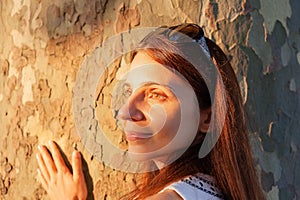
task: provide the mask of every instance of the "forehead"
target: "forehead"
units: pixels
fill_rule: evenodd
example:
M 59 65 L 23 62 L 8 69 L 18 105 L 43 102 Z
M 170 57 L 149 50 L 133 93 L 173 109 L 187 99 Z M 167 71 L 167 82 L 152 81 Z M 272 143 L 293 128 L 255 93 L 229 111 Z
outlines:
M 163 65 L 157 62 L 145 53 L 141 52 L 137 53 L 132 62 L 128 73 L 126 78 L 126 82 L 132 86 L 133 88 L 137 88 L 138 87 L 144 83 L 151 82 L 163 85 L 167 85 L 171 87 L 171 88 L 175 87 L 180 88 L 184 86 L 186 87 L 186 86 L 190 84 L 180 76 L 178 72 L 169 68 L 169 67 Z

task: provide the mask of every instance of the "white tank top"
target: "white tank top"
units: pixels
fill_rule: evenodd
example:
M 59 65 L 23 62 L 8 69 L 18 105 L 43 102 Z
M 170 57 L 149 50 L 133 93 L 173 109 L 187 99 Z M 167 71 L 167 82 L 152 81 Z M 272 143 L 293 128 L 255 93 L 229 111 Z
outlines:
M 224 199 L 224 198 L 220 189 L 216 186 L 214 178 L 208 175 L 202 174 L 203 173 L 198 173 L 196 174 L 188 177 L 181 180 L 177 182 L 175 182 L 164 188 L 161 192 L 162 192 L 168 189 L 175 191 L 177 194 L 185 200 L 219 200 Z

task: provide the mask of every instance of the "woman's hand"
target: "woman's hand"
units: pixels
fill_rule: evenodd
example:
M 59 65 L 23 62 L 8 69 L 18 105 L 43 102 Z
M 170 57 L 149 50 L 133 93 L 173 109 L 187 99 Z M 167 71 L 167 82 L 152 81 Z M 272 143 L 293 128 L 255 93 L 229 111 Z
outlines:
M 81 156 L 78 151 L 74 151 L 72 155 L 72 165 L 73 175 L 69 170 L 64 161 L 55 142 L 51 141 L 50 140 L 49 145 L 50 154 L 46 146 L 39 146 L 39 151 L 36 156 L 38 164 L 38 177 L 43 187 L 47 192 L 51 199 L 56 200 L 85 200 L 87 197 L 87 188 L 82 169 L 82 165 Z

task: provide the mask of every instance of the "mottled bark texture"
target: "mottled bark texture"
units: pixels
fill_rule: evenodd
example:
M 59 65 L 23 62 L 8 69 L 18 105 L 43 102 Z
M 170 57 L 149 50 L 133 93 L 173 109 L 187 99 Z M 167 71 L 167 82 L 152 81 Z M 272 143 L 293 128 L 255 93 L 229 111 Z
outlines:
M 123 1 L 93 0 L 0 0 L 0 7 L 0 170 L 0 199 L 47 199 L 45 192 L 35 178 L 37 165 L 35 158 L 38 144 L 46 144 L 47 140 L 54 139 L 66 153 L 68 159 L 74 146 L 82 152 L 86 163 L 85 168 L 88 181 L 90 199 L 116 199 L 135 187 L 136 181 L 133 175 L 116 171 L 100 163 L 90 152 L 86 151 L 76 131 L 72 109 L 72 91 L 80 65 L 87 55 L 105 39 L 119 32 L 129 30 L 136 27 L 157 26 L 166 24 L 170 25 L 185 22 L 194 22 L 204 27 L 206 36 L 214 40 L 222 47 L 229 57 L 237 75 L 251 122 L 248 126 L 252 129 L 250 136 L 263 188 L 270 199 L 299 199 L 300 195 L 300 105 L 300 0 L 294 0 L 191 0 L 187 1 L 181 0 L 127 0 Z M 117 144 L 123 145 L 124 141 L 120 135 L 112 133 L 111 140 Z M 113 70 L 107 73 L 107 79 L 117 72 Z M 107 94 L 111 91 L 102 89 L 102 94 Z M 105 117 L 105 112 L 101 112 L 98 117 Z M 106 100 L 102 100 L 104 106 Z

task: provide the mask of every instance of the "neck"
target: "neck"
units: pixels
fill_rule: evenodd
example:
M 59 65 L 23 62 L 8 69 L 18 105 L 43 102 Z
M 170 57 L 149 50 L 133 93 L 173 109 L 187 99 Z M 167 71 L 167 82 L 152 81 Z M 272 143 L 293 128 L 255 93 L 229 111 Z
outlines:
M 158 169 L 161 169 L 171 164 L 177 160 L 181 155 L 183 153 L 180 151 L 176 151 L 178 152 L 174 152 L 170 154 L 161 156 L 159 157 L 154 158 L 153 160 Z

